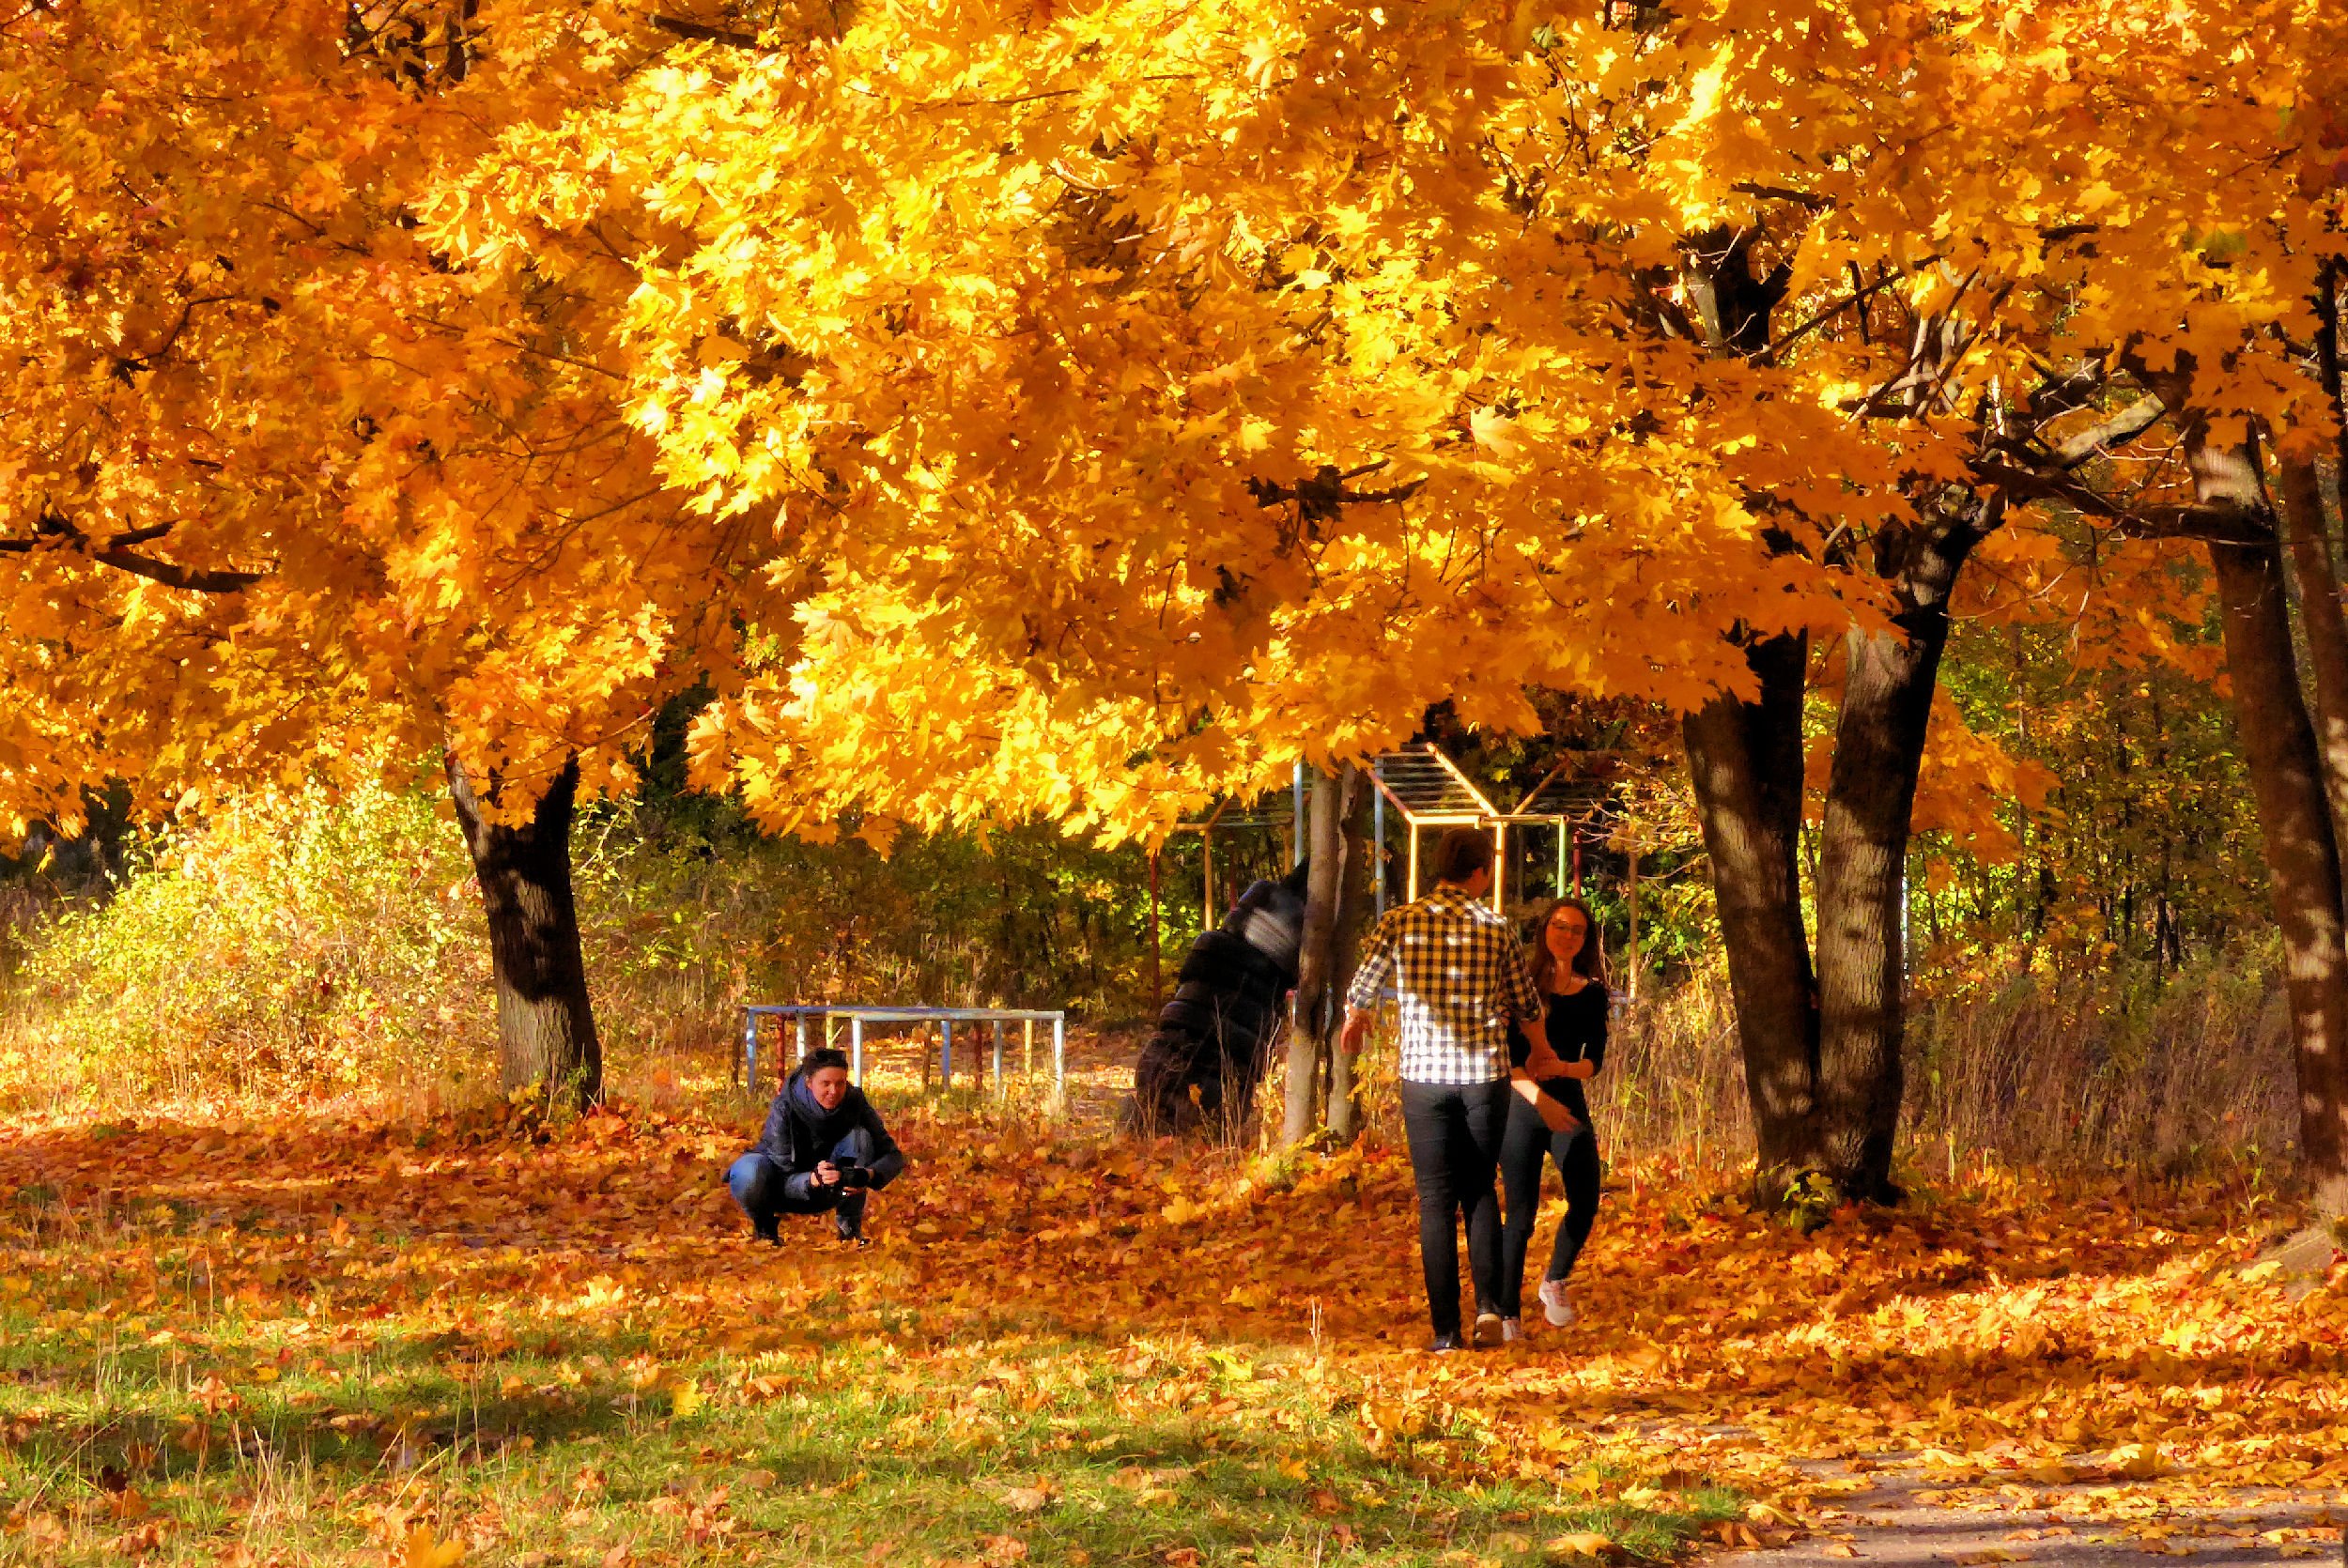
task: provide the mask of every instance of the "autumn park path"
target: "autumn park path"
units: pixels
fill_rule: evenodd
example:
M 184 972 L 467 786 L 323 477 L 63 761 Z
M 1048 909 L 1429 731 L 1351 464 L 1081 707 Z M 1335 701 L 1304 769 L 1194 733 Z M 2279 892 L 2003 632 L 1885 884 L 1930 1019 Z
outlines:
M 2147 1555 L 2184 1557 L 2222 1568 L 2334 1560 L 2348 1506 L 2333 1506 L 2322 1491 L 2251 1490 L 2218 1500 L 2149 1497 L 2098 1484 L 1953 1490 L 1911 1473 L 1877 1472 L 1870 1491 L 1848 1496 L 1817 1514 L 1799 1538 L 1778 1545 L 1723 1550 L 1712 1560 L 1727 1568 L 1846 1568 L 1854 1562 L 1898 1568 L 2029 1562 L 2047 1568 L 2139 1568 Z M 1822 1465 L 1815 1473 L 1831 1482 L 1842 1467 Z
M 780 1251 L 750 1245 L 718 1179 L 749 1119 L 618 1107 L 561 1127 L 501 1114 L 394 1126 L 18 1121 L 0 1130 L 0 1521 L 57 1561 L 276 1560 L 373 1562 L 414 1541 L 534 1568 L 698 1560 L 1199 1565 L 1416 1564 L 1521 1568 L 1588 1549 L 1654 1558 L 1700 1543 L 1778 1547 L 1753 1561 L 2104 1560 L 2082 1552 L 2332 1552 L 2321 1509 L 2348 1501 L 2348 1288 L 2295 1292 L 2248 1263 L 2291 1213 L 2244 1190 L 1975 1177 L 1893 1214 L 1848 1215 L 1807 1237 L 1661 1168 L 1622 1172 L 1586 1260 L 1581 1323 L 1502 1353 L 1423 1356 L 1405 1161 L 1378 1144 L 1283 1166 L 920 1106 L 897 1118 L 915 1169 L 874 1205 L 871 1250 L 845 1250 L 811 1225 Z M 2280 1488 L 2294 1500 L 2259 1528 L 2314 1532 L 2243 1545 L 2232 1510 Z

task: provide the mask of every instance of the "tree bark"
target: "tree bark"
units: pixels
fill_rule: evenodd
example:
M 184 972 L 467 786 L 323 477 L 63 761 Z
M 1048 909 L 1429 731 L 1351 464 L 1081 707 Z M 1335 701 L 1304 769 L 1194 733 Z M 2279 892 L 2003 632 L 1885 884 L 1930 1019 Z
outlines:
M 1290 1146 L 1310 1138 L 1321 1121 L 1320 1095 L 1327 1068 L 1334 1067 L 1345 987 L 1350 981 L 1358 942 L 1347 942 L 1349 902 L 1356 907 L 1350 927 L 1358 937 L 1360 899 L 1352 863 L 1364 845 L 1349 829 L 1350 819 L 1366 800 L 1365 779 L 1359 769 L 1348 765 L 1336 776 L 1314 776 L 1305 841 L 1309 863 L 1293 1026 L 1290 1036 L 1283 1143 Z M 1340 1118 L 1339 1100 L 1333 1092 L 1328 1109 L 1333 1131 Z M 1352 1130 L 1350 1082 L 1344 1100 L 1347 1137 Z
M 2276 545 L 2212 545 L 2209 551 L 2219 592 L 2235 715 L 2251 777 L 2278 922 L 2281 929 L 2301 1109 L 2301 1158 L 2324 1216 L 2336 1221 L 2348 1213 L 2348 947 L 2342 923 L 2340 866 L 2316 744 L 2295 674 L 2280 551 Z
M 1330 1034 L 1327 1122 L 1333 1138 L 1351 1144 L 1361 1132 L 1362 1114 L 1355 1077 L 1357 1060 L 1334 1048 L 1342 1022 L 1344 996 L 1351 985 L 1374 909 L 1377 846 L 1372 836 L 1373 784 L 1365 769 L 1350 766 L 1344 770 L 1343 821 L 1344 881 L 1334 947 L 1329 991 Z
M 1901 1195 L 1890 1176 L 1903 1087 L 1905 958 L 1901 920 L 1911 816 L 1939 668 L 1949 632 L 1948 601 L 1958 574 L 1975 544 L 2000 519 L 2001 502 L 1969 500 L 1909 529 L 1888 532 L 1878 541 L 1877 571 L 1896 582 L 1899 604 L 1891 632 L 1854 630 L 1846 638 L 1846 672 L 1822 824 L 1818 884 L 1819 1045 L 1815 1102 L 1822 1169 L 1847 1197 L 1895 1203 Z
M 522 823 L 491 822 L 483 807 L 496 805 L 500 785 L 493 777 L 484 801 L 453 750 L 445 761 L 452 797 L 475 869 L 487 923 L 497 995 L 502 1086 L 509 1096 L 526 1088 L 582 1108 L 602 1098 L 602 1058 L 586 984 L 571 877 L 570 838 L 579 774 L 576 759 L 569 760 Z
M 1818 1041 L 1817 996 L 1801 912 L 1797 857 L 1802 798 L 1802 710 L 1808 647 L 1806 637 L 1784 635 L 1757 642 L 1746 653 L 1760 687 L 1752 702 L 1722 696 L 1683 720 L 1683 733 L 1701 824 L 1711 866 L 1758 1148 L 1755 1195 L 1774 1204 L 1792 1178 L 1819 1164 L 1814 1115 Z
M 2336 844 L 2348 837 L 2348 614 L 2343 614 L 2339 579 L 2327 532 L 2320 484 L 2313 461 L 2285 458 L 2279 462 L 2279 497 L 2313 680 L 2316 741 Z

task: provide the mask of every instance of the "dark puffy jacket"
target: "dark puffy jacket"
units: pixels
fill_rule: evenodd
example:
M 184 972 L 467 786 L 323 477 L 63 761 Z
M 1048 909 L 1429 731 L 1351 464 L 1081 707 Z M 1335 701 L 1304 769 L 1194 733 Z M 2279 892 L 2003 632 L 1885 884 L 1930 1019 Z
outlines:
M 824 1114 L 804 1089 L 805 1068 L 794 1071 L 773 1101 L 755 1150 L 780 1163 L 787 1174 L 785 1191 L 795 1198 L 805 1198 L 812 1185 L 812 1171 L 848 1133 L 860 1130 L 868 1134 L 872 1149 L 868 1164 L 874 1188 L 884 1186 L 905 1167 L 906 1159 L 860 1089 L 851 1084 L 836 1109 Z

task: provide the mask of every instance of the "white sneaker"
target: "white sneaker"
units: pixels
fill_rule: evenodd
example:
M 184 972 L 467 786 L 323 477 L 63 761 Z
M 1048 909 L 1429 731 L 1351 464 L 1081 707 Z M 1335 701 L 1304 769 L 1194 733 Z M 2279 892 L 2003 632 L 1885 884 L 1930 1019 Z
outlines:
M 1505 1321 L 1494 1312 L 1479 1312 L 1475 1316 L 1472 1343 L 1479 1348 L 1504 1344 Z
M 1522 1340 L 1523 1336 L 1520 1319 L 1512 1317 L 1505 1317 L 1501 1323 L 1501 1338 L 1504 1345 L 1516 1343 Z
M 1570 1326 L 1575 1320 L 1575 1312 L 1568 1298 L 1566 1281 L 1545 1279 L 1539 1286 L 1538 1294 L 1548 1323 L 1557 1327 Z

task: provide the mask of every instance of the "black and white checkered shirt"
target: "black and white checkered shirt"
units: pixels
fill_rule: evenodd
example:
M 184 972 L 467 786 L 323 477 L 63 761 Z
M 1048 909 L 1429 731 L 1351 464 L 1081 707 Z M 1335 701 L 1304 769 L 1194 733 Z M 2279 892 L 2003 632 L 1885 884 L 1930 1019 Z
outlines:
M 1346 998 L 1349 1007 L 1368 1010 L 1390 982 L 1398 989 L 1400 1014 L 1400 1079 L 1419 1084 L 1473 1085 L 1508 1076 L 1507 1020 L 1539 1018 L 1542 1007 L 1514 929 L 1502 915 L 1458 887 L 1440 885 L 1423 899 L 1388 911 L 1372 931 Z

